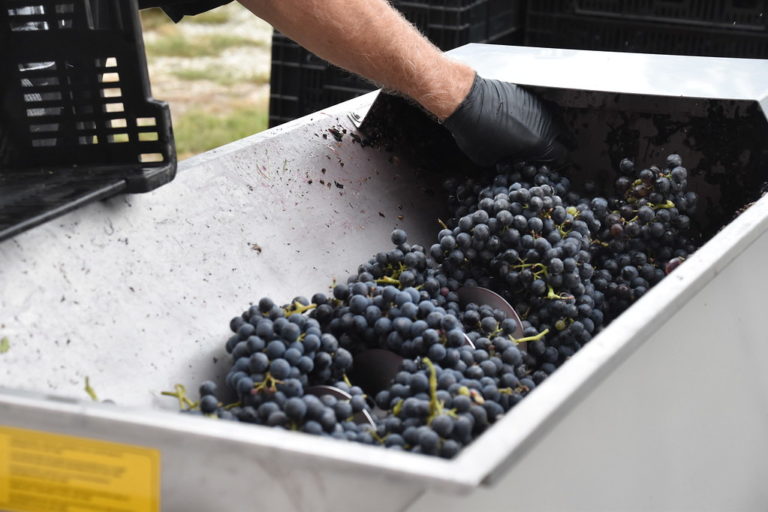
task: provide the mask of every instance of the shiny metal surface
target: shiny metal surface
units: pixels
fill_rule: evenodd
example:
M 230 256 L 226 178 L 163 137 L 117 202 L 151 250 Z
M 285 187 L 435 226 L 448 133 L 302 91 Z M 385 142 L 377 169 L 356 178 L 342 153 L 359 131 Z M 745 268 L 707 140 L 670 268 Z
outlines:
M 87 207 L 0 244 L 0 336 L 8 336 L 12 348 L 0 357 L 0 424 L 38 429 L 156 447 L 162 451 L 164 510 L 251 510 L 255 502 L 273 510 L 357 510 L 362 498 L 371 510 L 585 510 L 754 510 L 766 507 L 768 382 L 760 296 L 753 284 L 768 282 L 761 256 L 768 250 L 768 201 L 762 200 L 719 233 L 452 462 L 270 429 L 201 419 L 155 409 L 174 409 L 175 403 L 158 395 L 178 382 L 190 386 L 213 375 L 221 376 L 227 365 L 223 349 L 229 319 L 264 294 L 282 301 L 326 289 L 387 244 L 391 228 L 404 225 L 415 242 L 427 243 L 436 235 L 439 204 L 420 173 L 397 149 L 392 153 L 361 147 L 346 136 L 338 143 L 327 130 L 333 127 L 354 128 L 348 113 L 364 114 L 375 96 L 369 95 L 183 162 L 175 182 L 148 195 L 122 197 Z M 624 93 L 623 105 L 640 93 L 637 109 L 698 108 L 691 97 L 736 99 L 733 115 L 749 114 L 750 101 L 768 107 L 768 67 L 765 62 L 671 57 L 470 45 L 452 53 L 476 66 L 482 74 L 550 89 L 550 97 L 580 108 L 601 110 L 606 100 L 579 90 Z M 117 407 L 87 402 L 82 386 L 87 375 L 101 397 L 116 400 Z M 689 96 L 653 103 L 648 96 Z M 735 322 L 720 322 L 724 310 Z
M 757 298 L 768 279 L 768 270 L 763 262 L 768 246 L 768 200 L 764 198 L 738 218 L 595 338 L 460 457 L 460 463 L 472 466 L 493 462 L 495 469 L 487 475 L 486 484 L 468 498 L 458 499 L 441 492 L 427 492 L 407 511 L 411 512 L 484 510 L 589 511 L 658 511 L 681 510 L 712 511 L 760 511 L 768 507 L 768 491 L 764 484 L 768 471 L 768 461 L 763 455 L 768 449 L 768 349 L 763 332 L 764 302 Z
M 632 94 L 759 101 L 768 112 L 768 61 L 757 59 L 738 59 L 610 52 L 472 44 L 451 51 L 451 55 L 472 65 L 482 76 L 527 85 L 586 91 L 616 92 Z
M 349 393 L 335 386 L 325 385 L 316 385 L 305 388 L 305 394 L 321 397 L 325 395 L 329 395 L 339 400 L 348 401 L 352 399 L 352 395 Z M 354 421 L 359 424 L 363 424 L 364 423 L 375 429 L 376 425 L 371 415 L 368 410 L 364 409 L 361 411 L 354 414 Z
M 458 293 L 462 306 L 468 303 L 474 303 L 478 305 L 486 305 L 499 310 L 505 313 L 506 317 L 515 320 L 516 324 L 516 328 L 512 336 L 517 339 L 523 337 L 522 321 L 514 308 L 501 296 L 489 289 L 480 287 L 465 287 L 459 288 Z M 525 348 L 526 346 L 524 341 L 521 345 Z
M 378 392 L 387 388 L 400 370 L 404 358 L 396 353 L 388 350 L 373 348 L 361 352 L 355 356 L 354 365 L 348 376 L 354 384 L 361 387 L 369 397 L 374 398 Z
M 286 303 L 296 296 L 328 291 L 334 279 L 343 280 L 377 251 L 391 247 L 390 234 L 395 227 L 406 227 L 413 242 L 431 240 L 441 206 L 427 188 L 431 184 L 390 153 L 362 147 L 347 135 L 338 143 L 328 129 L 352 130 L 346 113 L 365 109 L 371 98 L 347 106 L 337 114 L 330 111 L 253 137 L 184 162 L 179 181 L 152 194 L 122 196 L 84 208 L 0 244 L 0 336 L 8 336 L 11 346 L 0 367 L 0 380 L 16 388 L 84 398 L 83 381 L 88 375 L 100 396 L 123 404 L 174 408 L 174 402 L 158 395 L 178 382 L 192 387 L 210 376 L 222 377 L 228 363 L 224 348 L 230 320 L 264 295 Z

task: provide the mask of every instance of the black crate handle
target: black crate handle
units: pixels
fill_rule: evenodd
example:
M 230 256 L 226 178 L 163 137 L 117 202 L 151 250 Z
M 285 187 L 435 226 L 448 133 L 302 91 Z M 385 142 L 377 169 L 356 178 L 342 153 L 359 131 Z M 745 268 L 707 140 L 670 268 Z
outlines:
M 137 4 L 137 0 L 0 0 L 0 149 L 0 209 L 0 232 L 12 224 L 26 224 L 31 217 L 48 217 L 39 210 L 67 211 L 65 201 L 75 204 L 83 197 L 103 197 L 106 191 L 146 192 L 171 181 L 176 173 L 176 158 L 170 114 L 167 104 L 152 99 Z M 44 196 L 57 195 L 56 201 Z

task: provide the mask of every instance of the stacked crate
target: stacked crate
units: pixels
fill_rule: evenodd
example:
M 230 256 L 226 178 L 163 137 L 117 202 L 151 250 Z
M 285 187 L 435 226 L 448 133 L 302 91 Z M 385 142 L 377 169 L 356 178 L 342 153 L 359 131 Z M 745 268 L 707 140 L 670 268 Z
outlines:
M 136 0 L 115 1 L 109 0 L 62 2 L 55 0 L 6 0 L 0 9 L 0 178 L 0 241 L 89 202 L 113 196 L 121 192 L 137 193 L 152 190 L 172 180 L 176 171 L 176 155 L 169 106 L 151 98 L 143 41 Z
M 273 35 L 269 127 L 272 127 L 376 89 L 374 85 L 363 79 L 329 64 L 280 33 Z M 507 44 L 522 43 L 523 0 L 419 0 L 399 1 L 391 2 L 398 10 L 435 44 L 445 51 L 472 42 Z
M 547 47 L 725 57 L 754 58 L 768 58 L 768 0 L 631 0 L 627 1 L 607 0 L 539 0 L 529 2 L 526 17 L 525 45 Z

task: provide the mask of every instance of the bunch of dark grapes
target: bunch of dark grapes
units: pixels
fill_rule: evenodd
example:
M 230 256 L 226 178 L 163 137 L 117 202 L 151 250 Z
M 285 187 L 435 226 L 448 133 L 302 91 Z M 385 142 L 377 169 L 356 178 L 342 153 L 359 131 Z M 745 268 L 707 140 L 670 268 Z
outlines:
M 234 334 L 225 345 L 233 360 L 221 394 L 211 381 L 201 385 L 198 405 L 177 393 L 180 402 L 201 414 L 449 458 L 454 456 L 527 395 L 596 334 L 696 249 L 690 218 L 697 196 L 687 190 L 687 173 L 679 156 L 669 155 L 664 169 L 653 167 L 636 171 L 631 161 L 622 160 L 615 194 L 595 198 L 593 186 L 582 195 L 572 190 L 569 178 L 547 167 L 519 164 L 499 168 L 493 179 L 446 183 L 452 215 L 428 250 L 408 242 L 405 231 L 392 232 L 394 248 L 378 253 L 345 282 L 332 285 L 331 293 L 297 298 L 283 307 L 266 297 L 230 322 Z M 348 379 L 356 372 L 378 371 L 364 364 L 372 349 L 389 351 L 394 362 L 380 387 L 363 390 Z M 487 287 L 504 297 L 522 318 L 521 323 L 487 304 L 461 303 L 461 287 Z
M 404 361 L 401 369 L 394 378 L 392 387 L 376 394 L 376 404 L 388 413 L 379 426 L 378 433 L 385 445 L 424 454 L 437 455 L 448 458 L 452 457 L 484 431 L 535 387 L 535 383 L 529 377 L 517 378 L 513 372 L 502 373 L 491 360 L 484 359 L 485 364 L 475 362 L 467 367 L 477 369 L 475 377 L 467 376 L 468 372 L 442 367 L 425 358 Z
M 250 390 L 283 391 L 287 388 L 298 391 L 290 394 L 301 395 L 302 387 L 314 383 L 340 379 L 352 365 L 352 356 L 349 351 L 341 347 L 333 334 L 321 331 L 319 322 L 303 314 L 314 307 L 304 297 L 296 297 L 290 306 L 279 307 L 270 298 L 263 298 L 240 316 L 232 319 L 229 326 L 235 334 L 227 341 L 226 348 L 232 355 L 233 365 L 226 377 L 227 384 L 237 393 L 239 399 L 244 403 L 250 400 L 258 400 L 261 395 Z
M 460 311 L 456 289 L 457 285 L 438 272 L 427 258 L 420 246 L 409 246 L 404 230 L 395 230 L 391 236 L 396 248 L 388 252 L 380 252 L 345 283 L 333 287 L 333 297 L 318 306 L 310 315 L 319 322 L 322 329 L 337 336 L 341 345 L 355 354 L 370 348 L 384 348 L 404 357 L 415 357 L 428 353 L 430 346 L 440 340 L 435 337 L 436 328 L 441 332 L 440 339 L 448 339 L 455 343 L 463 342 L 464 334 L 456 318 Z
M 496 195 L 506 193 L 509 186 L 517 184 L 524 188 L 529 188 L 536 186 L 549 185 L 556 195 L 567 199 L 569 203 L 574 204 L 578 201 L 579 196 L 571 192 L 571 183 L 569 179 L 558 172 L 546 166 L 538 167 L 521 163 L 511 165 L 500 165 L 494 178 L 488 182 L 472 178 L 459 182 L 453 178 L 446 181 L 445 187 L 449 195 L 449 204 L 453 217 L 457 219 L 478 209 L 479 202 L 484 199 L 494 199 Z
M 241 315 L 232 319 L 230 327 L 234 333 L 225 346 L 232 356 L 233 364 L 225 378 L 227 390 L 220 394 L 215 383 L 209 381 L 200 385 L 199 413 L 218 418 L 296 430 L 367 443 L 373 442 L 370 431 L 354 421 L 355 416 L 370 410 L 362 390 L 341 380 L 351 368 L 353 360 L 349 351 L 340 347 L 335 337 L 329 333 L 322 333 L 319 322 L 303 314 L 317 306 L 298 296 L 290 306 L 278 307 L 270 298 L 264 298 Z M 349 399 L 330 394 L 317 392 L 316 384 L 330 384 L 338 390 L 349 395 Z M 235 395 L 234 403 L 225 405 L 222 398 Z M 321 295 L 316 295 L 315 299 L 321 302 Z
M 691 236 L 691 215 L 695 210 L 697 199 L 695 193 L 687 190 L 687 170 L 678 154 L 668 155 L 664 169 L 653 166 L 638 171 L 629 159 L 622 160 L 619 167 L 621 175 L 615 182 L 616 195 L 608 199 L 596 196 L 591 202 L 591 207 L 603 225 L 597 234 L 593 250 L 594 261 L 599 270 L 594 280 L 595 287 L 604 293 L 608 299 L 606 311 L 609 320 L 614 318 L 661 280 L 669 272 L 696 250 L 696 242 Z
M 496 175 L 491 185 L 471 188 L 477 201 L 471 208 L 462 204 L 453 212 L 458 215 L 449 221 L 453 229 L 440 231 L 438 243 L 430 247 L 430 255 L 440 263 L 443 271 L 463 285 L 491 288 L 510 302 L 517 311 L 524 314 L 528 323 L 526 335 L 547 331 L 547 350 L 533 350 L 549 372 L 569 357 L 593 336 L 604 323 L 601 308 L 604 300 L 603 293 L 595 289 L 591 281 L 594 271 L 591 261 L 592 234 L 600 230 L 600 223 L 587 204 L 568 191 L 568 181 L 543 166 L 531 179 L 534 185 L 516 180 L 530 175 L 537 169 L 531 165 Z M 556 193 L 556 189 L 579 204 L 570 206 Z M 460 185 L 454 197 L 462 196 Z
M 310 301 L 297 296 L 290 306 L 279 307 L 267 297 L 230 322 L 234 334 L 226 344 L 234 363 L 224 381 L 230 393 L 218 394 L 213 383 L 207 382 L 200 389 L 199 412 L 221 418 L 295 430 L 450 458 L 482 432 L 545 378 L 533 369 L 533 362 L 511 336 L 519 326 L 501 311 L 472 303 L 460 306 L 455 283 L 417 246 L 409 246 L 404 232 L 396 229 L 391 237 L 396 249 L 377 255 L 345 283 L 335 285 L 330 296 L 315 294 Z M 404 358 L 389 386 L 370 397 L 346 381 L 356 356 L 370 348 L 386 349 Z M 332 386 L 351 395 L 350 401 L 322 391 L 322 386 Z M 221 397 L 234 392 L 236 402 L 226 406 Z M 364 412 L 368 412 L 367 421 L 354 421 Z
M 351 386 L 344 382 L 338 382 L 333 386 L 348 394 L 350 399 L 326 393 L 296 393 L 292 390 L 279 389 L 275 390 L 255 389 L 249 393 L 256 399 L 242 400 L 226 406 L 220 399 L 216 384 L 211 381 L 206 381 L 199 387 L 200 399 L 197 412 L 222 419 L 295 430 L 317 435 L 322 435 L 369 444 L 374 443 L 373 430 L 367 423 L 356 421 L 356 417 L 370 410 L 363 393 L 359 387 Z M 368 413 L 367 418 L 374 419 Z
M 526 395 L 545 377 L 528 369 L 526 352 L 518 347 L 518 341 L 511 337 L 517 326 L 514 320 L 486 305 L 480 306 L 469 302 L 457 318 L 449 315 L 423 333 L 430 341 L 427 356 L 404 360 L 391 385 L 375 395 L 376 405 L 385 416 L 377 431 L 387 447 L 394 442 L 397 446 L 414 452 L 451 457 L 483 432 Z

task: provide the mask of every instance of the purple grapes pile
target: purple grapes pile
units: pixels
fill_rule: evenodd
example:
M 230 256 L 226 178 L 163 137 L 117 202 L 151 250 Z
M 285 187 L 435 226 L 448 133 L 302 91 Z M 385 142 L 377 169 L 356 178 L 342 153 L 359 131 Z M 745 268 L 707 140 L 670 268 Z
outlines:
M 282 307 L 266 297 L 231 321 L 232 336 L 225 345 L 233 360 L 222 391 L 211 380 L 200 385 L 200 401 L 185 400 L 187 412 L 450 458 L 502 417 L 611 321 L 696 250 L 699 236 L 690 217 L 696 206 L 696 194 L 687 190 L 687 171 L 678 155 L 669 155 L 664 166 L 638 169 L 627 159 L 621 161 L 614 191 L 604 197 L 578 193 L 565 176 L 544 166 L 522 164 L 500 167 L 490 180 L 471 179 L 446 182 L 452 215 L 429 248 L 410 243 L 403 229 L 392 232 L 393 248 L 378 253 L 345 282 L 334 285 L 329 293 L 297 298 Z M 522 322 L 489 305 L 460 301 L 462 287 L 483 287 L 494 291 L 511 303 Z M 386 350 L 388 365 L 376 366 L 376 360 Z

